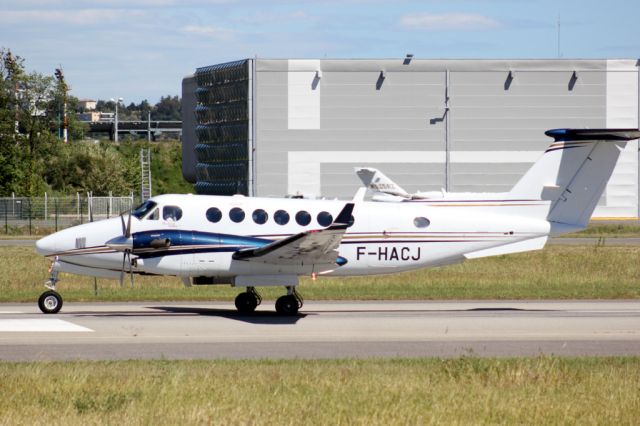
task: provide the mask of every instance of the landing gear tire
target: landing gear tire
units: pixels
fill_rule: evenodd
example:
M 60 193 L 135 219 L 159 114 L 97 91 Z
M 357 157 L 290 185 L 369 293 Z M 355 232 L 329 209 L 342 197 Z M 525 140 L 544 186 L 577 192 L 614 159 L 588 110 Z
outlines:
M 283 315 L 293 315 L 297 314 L 300 306 L 298 299 L 293 295 L 284 295 L 277 299 L 275 306 L 277 313 Z
M 258 299 L 254 293 L 249 291 L 238 294 L 235 300 L 235 305 L 238 311 L 242 313 L 250 313 L 254 312 L 259 303 Z
M 63 304 L 63 300 L 60 294 L 55 291 L 51 290 L 45 292 L 41 294 L 38 301 L 38 305 L 41 311 L 46 314 L 54 314 L 60 311 Z

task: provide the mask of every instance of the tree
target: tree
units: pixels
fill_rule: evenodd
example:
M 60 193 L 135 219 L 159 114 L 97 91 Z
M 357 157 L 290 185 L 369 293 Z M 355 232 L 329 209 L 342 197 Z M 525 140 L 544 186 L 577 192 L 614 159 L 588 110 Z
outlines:
M 18 191 L 17 183 L 21 178 L 18 151 L 18 129 L 16 125 L 17 121 L 16 101 L 18 90 L 17 83 L 20 79 L 22 59 L 19 57 L 14 57 L 10 51 L 0 50 L 0 172 L 0 195 L 8 195 L 12 192 Z
M 19 153 L 22 157 L 22 165 L 25 169 L 23 178 L 19 185 L 19 192 L 31 196 L 42 193 L 44 189 L 43 182 L 41 178 L 43 163 L 42 150 L 55 139 L 51 131 L 59 126 L 55 117 L 55 109 L 56 89 L 53 77 L 34 72 L 29 74 L 21 74 L 21 78 L 17 82 L 18 91 L 15 108 L 18 119 L 20 133 L 17 138 Z
M 152 112 L 152 107 L 146 99 L 143 99 L 145 100 L 141 101 L 138 107 L 140 114 L 141 121 L 142 120 L 147 120 L 148 117 L 150 112 Z
M 78 98 L 73 96 L 68 96 L 67 100 L 68 122 L 69 141 L 78 140 L 84 140 L 85 134 L 89 131 L 89 127 L 88 123 L 83 122 L 79 120 L 78 116 L 75 112 L 80 111 Z
M 47 187 L 42 177 L 47 166 L 47 160 L 52 154 L 51 147 L 56 140 L 57 131 L 62 125 L 64 104 L 67 99 L 67 87 L 62 78 L 55 79 L 36 72 L 26 73 L 24 69 L 24 60 L 12 54 L 9 50 L 0 49 L 0 159 L 2 163 L 0 170 L 0 190 L 4 194 L 15 192 L 30 196 L 41 194 Z M 67 110 L 72 134 L 82 133 L 81 125 L 75 126 L 71 109 Z M 62 72 L 57 71 L 60 77 Z
M 155 105 L 154 112 L 154 119 L 159 120 L 181 120 L 181 104 L 179 96 L 171 96 L 169 95 L 165 97 L 161 97 L 159 102 Z
M 67 193 L 92 191 L 96 196 L 107 195 L 111 191 L 115 194 L 127 194 L 140 187 L 140 178 L 138 157 L 134 148 L 123 149 L 109 143 L 104 143 L 97 145 L 74 141 L 66 145 L 57 140 L 51 147 L 52 154 L 49 158 L 43 177 L 51 189 Z

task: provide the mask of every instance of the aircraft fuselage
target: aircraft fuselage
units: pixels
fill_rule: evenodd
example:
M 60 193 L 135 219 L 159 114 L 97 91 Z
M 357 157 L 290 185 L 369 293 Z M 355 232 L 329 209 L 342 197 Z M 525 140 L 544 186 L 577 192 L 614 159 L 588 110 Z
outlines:
M 247 262 L 233 258 L 233 253 L 245 247 L 257 247 L 298 233 L 327 227 L 345 205 L 345 201 L 329 200 L 284 199 L 235 196 L 163 195 L 151 199 L 153 210 L 132 218 L 132 255 L 134 272 L 192 277 L 199 276 L 219 277 L 249 275 L 305 275 L 313 273 L 347 276 L 391 273 L 464 261 L 467 254 L 545 236 L 549 233 L 549 223 L 523 214 L 534 209 L 545 209 L 549 203 L 532 200 L 419 201 L 398 203 L 356 202 L 353 211 L 353 223 L 346 231 L 337 250 L 346 261 L 343 265 L 287 262 L 279 264 Z M 37 247 L 41 254 L 57 256 L 65 269 L 93 268 L 98 276 L 115 276 L 121 269 L 122 253 L 107 246 L 105 242 L 122 235 L 122 220 L 117 217 L 63 230 L 39 241 Z

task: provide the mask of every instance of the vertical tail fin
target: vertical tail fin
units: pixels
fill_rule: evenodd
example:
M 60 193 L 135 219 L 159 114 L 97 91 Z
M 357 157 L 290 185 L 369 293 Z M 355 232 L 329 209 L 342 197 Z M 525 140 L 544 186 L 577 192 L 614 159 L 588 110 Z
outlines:
M 546 132 L 546 135 L 553 137 L 554 141 L 542 156 L 516 184 L 510 192 L 510 196 L 520 198 L 530 198 L 550 201 L 547 221 L 582 227 L 586 226 L 600 198 L 618 160 L 619 156 L 627 141 L 640 138 L 640 129 L 554 129 Z
M 375 191 L 401 197 L 406 198 L 411 198 L 411 195 L 380 171 L 374 168 L 356 168 L 356 173 L 366 187 Z

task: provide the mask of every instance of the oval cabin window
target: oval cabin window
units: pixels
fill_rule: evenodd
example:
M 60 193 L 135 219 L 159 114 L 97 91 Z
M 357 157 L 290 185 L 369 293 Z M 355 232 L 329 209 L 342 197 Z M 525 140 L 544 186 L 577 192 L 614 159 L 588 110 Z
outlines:
M 206 211 L 206 216 L 207 220 L 211 222 L 216 223 L 220 221 L 222 217 L 222 213 L 219 208 L 214 207 L 210 208 Z
M 275 212 L 274 217 L 275 222 L 280 225 L 284 225 L 288 223 L 290 218 L 289 213 L 283 210 L 279 210 Z
M 299 225 L 304 226 L 308 225 L 311 221 L 311 215 L 306 211 L 299 211 L 296 215 L 295 217 L 296 221 Z
M 317 220 L 320 225 L 325 227 L 331 225 L 332 221 L 333 223 L 333 218 L 331 214 L 325 211 L 323 211 L 318 214 L 317 219 Z
M 261 209 L 257 209 L 253 211 L 252 217 L 253 221 L 257 224 L 265 224 L 268 219 L 268 214 L 265 210 Z
M 413 222 L 414 222 L 414 225 L 419 228 L 425 228 L 429 226 L 430 224 L 430 220 L 424 217 L 416 217 Z
M 238 223 L 242 222 L 244 220 L 245 216 L 245 212 L 241 208 L 235 207 L 229 211 L 229 217 L 233 222 Z

